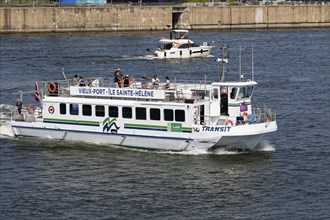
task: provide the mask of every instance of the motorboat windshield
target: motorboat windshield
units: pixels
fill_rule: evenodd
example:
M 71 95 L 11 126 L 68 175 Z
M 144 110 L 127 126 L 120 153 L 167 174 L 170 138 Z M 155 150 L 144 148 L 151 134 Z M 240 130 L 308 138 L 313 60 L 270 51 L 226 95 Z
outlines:
M 190 31 L 186 30 L 174 30 L 170 32 L 170 39 L 188 39 L 188 32 Z

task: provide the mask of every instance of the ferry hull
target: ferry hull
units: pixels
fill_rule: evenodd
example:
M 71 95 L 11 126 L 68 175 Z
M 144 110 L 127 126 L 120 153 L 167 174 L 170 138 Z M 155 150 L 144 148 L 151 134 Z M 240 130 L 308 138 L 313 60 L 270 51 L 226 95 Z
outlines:
M 133 133 L 106 133 L 94 131 L 65 129 L 61 128 L 60 125 L 54 125 L 51 127 L 47 127 L 41 122 L 30 123 L 20 122 L 12 125 L 13 131 L 16 136 L 25 136 L 60 140 L 81 141 L 87 142 L 122 146 L 127 147 L 154 150 L 179 151 L 206 150 L 223 147 L 229 147 L 253 150 L 258 144 L 266 133 L 272 132 L 277 130 L 277 124 L 274 122 L 251 125 L 247 128 L 246 126 L 232 126 L 230 132 L 226 134 L 204 133 L 199 132 L 190 134 L 185 136 L 167 136 L 159 134 L 160 135 L 148 135 Z
M 48 129 L 40 127 L 12 126 L 15 135 L 18 136 L 34 137 L 52 139 L 61 140 L 80 141 L 94 143 L 104 144 L 115 145 L 133 148 L 137 148 L 153 150 L 180 151 L 187 151 L 195 149 L 204 149 L 206 150 L 213 146 L 219 139 L 212 139 L 205 141 L 201 141 L 190 139 L 189 137 L 185 138 L 170 137 L 156 136 L 136 135 L 130 134 L 114 134 L 110 133 L 90 132 L 75 131 L 71 130 L 53 129 Z

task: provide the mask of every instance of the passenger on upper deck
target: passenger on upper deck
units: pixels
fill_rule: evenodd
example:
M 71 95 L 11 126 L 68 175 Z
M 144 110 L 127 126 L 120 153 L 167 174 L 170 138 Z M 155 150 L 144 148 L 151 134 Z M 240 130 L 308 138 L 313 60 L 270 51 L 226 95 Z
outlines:
M 116 85 L 116 87 L 122 87 L 123 82 L 123 78 L 120 70 L 118 67 L 114 73 L 114 82 Z
M 76 74 L 73 79 L 73 86 L 78 86 L 79 84 L 79 76 Z
M 168 76 L 167 75 L 165 79 L 167 80 L 166 81 L 164 85 L 163 86 L 164 91 L 165 90 L 170 88 L 170 81 Z
M 143 89 L 147 89 L 148 87 L 148 80 L 145 74 L 142 78 L 141 84 L 141 88 Z
M 130 82 L 129 77 L 130 76 L 126 75 L 123 80 L 123 86 L 125 87 L 129 87 L 130 86 Z
M 79 86 L 86 86 L 86 84 L 84 78 L 81 76 L 80 75 Z
M 154 77 L 152 79 L 152 85 L 154 89 L 158 89 L 159 85 L 159 81 L 160 82 L 158 77 L 156 76 L 158 75 L 154 75 Z

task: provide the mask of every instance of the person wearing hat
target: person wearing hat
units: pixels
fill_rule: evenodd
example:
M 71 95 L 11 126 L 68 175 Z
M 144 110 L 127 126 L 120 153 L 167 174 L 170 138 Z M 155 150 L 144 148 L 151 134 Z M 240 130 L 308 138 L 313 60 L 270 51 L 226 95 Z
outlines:
M 117 88 L 120 87 L 122 87 L 123 78 L 119 68 L 117 69 L 116 70 L 114 74 L 114 82 Z
M 123 80 L 123 83 L 124 87 L 129 87 L 130 86 L 130 82 L 129 77 L 130 76 L 126 75 Z

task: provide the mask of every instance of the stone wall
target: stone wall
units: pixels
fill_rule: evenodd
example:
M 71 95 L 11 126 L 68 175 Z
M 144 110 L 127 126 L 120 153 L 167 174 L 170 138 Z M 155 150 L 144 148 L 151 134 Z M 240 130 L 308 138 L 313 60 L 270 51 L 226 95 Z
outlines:
M 202 29 L 255 28 L 304 27 L 330 27 L 330 5 L 296 6 L 267 6 L 217 7 L 181 7 L 159 6 L 150 6 L 106 5 L 108 6 L 90 7 L 6 7 L 0 8 L 0 33 L 13 32 L 53 32 L 76 31 L 104 31 L 127 30 L 167 30 L 171 28 Z

